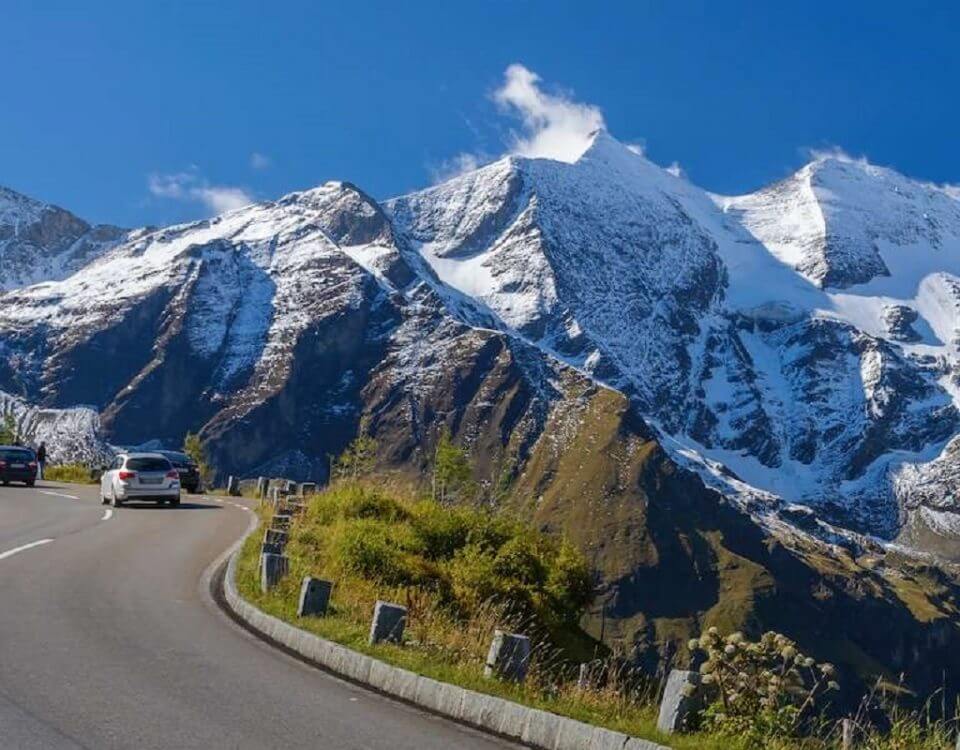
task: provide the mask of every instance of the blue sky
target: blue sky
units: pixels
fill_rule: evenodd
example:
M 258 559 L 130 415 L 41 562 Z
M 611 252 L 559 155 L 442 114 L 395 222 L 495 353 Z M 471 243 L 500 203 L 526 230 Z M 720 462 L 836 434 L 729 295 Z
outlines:
M 333 179 L 347 179 L 381 199 L 429 184 L 457 164 L 496 157 L 539 138 L 538 128 L 574 127 L 600 116 L 612 134 L 624 142 L 643 144 L 650 159 L 665 165 L 677 161 L 694 182 L 721 193 L 745 192 L 783 176 L 806 161 L 808 149 L 833 147 L 935 182 L 960 182 L 957 124 L 960 114 L 960 5 L 953 3 L 832 2 L 780 3 L 590 2 L 275 2 L 59 2 L 0 0 L 0 58 L 4 82 L 0 102 L 0 183 L 67 208 L 90 220 L 131 226 L 196 218 L 249 196 L 266 199 Z

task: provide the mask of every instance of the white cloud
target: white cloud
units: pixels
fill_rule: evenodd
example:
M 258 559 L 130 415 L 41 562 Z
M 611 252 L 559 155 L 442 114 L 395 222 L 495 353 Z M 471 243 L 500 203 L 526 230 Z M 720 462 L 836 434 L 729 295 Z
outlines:
M 429 167 L 434 183 L 442 182 L 456 177 L 462 174 L 473 171 L 480 167 L 484 161 L 479 155 L 463 152 L 438 164 Z
M 213 215 L 236 209 L 254 202 L 254 197 L 243 188 L 231 186 L 212 185 L 194 169 L 182 172 L 169 174 L 153 174 L 148 177 L 148 189 L 153 196 L 169 199 L 202 203 Z
M 822 148 L 810 148 L 806 149 L 808 157 L 815 161 L 821 161 L 827 159 L 834 159 L 841 162 L 858 164 L 866 166 L 871 164 L 865 156 L 854 157 L 842 148 L 838 146 L 830 146 Z
M 250 167 L 256 170 L 262 170 L 270 168 L 273 163 L 272 159 L 268 156 L 259 152 L 253 152 L 250 156 Z
M 686 172 L 678 162 L 674 160 L 669 166 L 664 170 L 676 177 L 686 179 Z
M 498 105 L 518 116 L 522 124 L 522 133 L 514 134 L 511 153 L 528 157 L 543 157 L 569 162 L 576 161 L 589 145 L 589 137 L 595 131 L 605 127 L 604 118 L 596 106 L 577 102 L 562 94 L 551 94 L 541 90 L 539 76 L 520 64 L 513 64 L 506 68 L 503 85 L 494 92 L 493 97 Z

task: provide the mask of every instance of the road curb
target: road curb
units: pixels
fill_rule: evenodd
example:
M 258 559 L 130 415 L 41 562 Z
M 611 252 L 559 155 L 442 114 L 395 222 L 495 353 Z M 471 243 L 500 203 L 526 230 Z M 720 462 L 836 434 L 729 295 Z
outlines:
M 223 570 L 223 557 L 229 557 L 222 578 L 213 575 L 212 583 L 217 584 L 219 599 L 232 615 L 255 633 L 306 661 L 353 682 L 465 725 L 542 750 L 669 750 L 665 746 L 499 698 L 428 678 L 357 652 L 290 625 L 260 610 L 241 596 L 236 585 L 236 571 L 242 540 L 235 545 L 211 568 Z M 255 520 L 244 538 L 257 526 Z

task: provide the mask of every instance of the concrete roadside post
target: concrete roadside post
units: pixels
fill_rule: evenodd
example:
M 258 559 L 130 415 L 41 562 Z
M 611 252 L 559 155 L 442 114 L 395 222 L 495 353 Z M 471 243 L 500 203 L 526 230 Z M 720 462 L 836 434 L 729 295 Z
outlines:
M 579 670 L 577 682 L 577 688 L 580 690 L 585 690 L 591 687 L 591 671 L 589 663 L 581 663 L 579 666 Z
M 317 487 L 316 483 L 310 482 L 304 482 L 299 485 L 299 496 L 306 497 L 315 494 Z
M 326 614 L 332 590 L 333 582 L 307 576 L 303 578 L 298 605 L 298 616 L 322 616 Z
M 281 544 L 274 542 L 264 542 L 261 546 L 261 557 L 268 554 L 277 555 L 282 555 L 283 551 L 283 547 Z
M 841 746 L 842 750 L 853 750 L 854 746 L 854 735 L 855 725 L 852 719 L 846 718 L 841 721 Z M 960 744 L 960 740 L 958 740 L 958 744 Z
M 227 489 L 227 494 L 231 496 L 240 496 L 239 482 L 238 478 L 232 475 L 228 476 Z
M 264 533 L 263 544 L 273 544 L 281 547 L 285 546 L 288 540 L 288 535 L 286 531 L 270 528 L 271 529 L 266 529 Z
M 523 682 L 526 676 L 529 665 L 531 650 L 530 639 L 525 635 L 509 633 L 496 629 L 489 649 L 484 672 L 486 677 L 492 677 L 519 682 Z
M 288 530 L 292 521 L 292 516 L 287 513 L 278 513 L 273 516 L 272 522 L 274 526 L 279 529 L 284 530 Z
M 256 490 L 257 498 L 262 501 L 267 498 L 267 492 L 268 482 L 267 478 L 260 476 L 257 480 Z
M 272 589 L 289 570 L 289 559 L 283 555 L 266 553 L 261 556 L 261 592 L 266 593 Z
M 396 643 L 401 643 L 407 616 L 407 607 L 378 600 L 375 605 L 369 637 L 369 643 L 374 644 L 385 641 Z
M 657 727 L 659 731 L 669 734 L 686 729 L 691 718 L 702 706 L 702 697 L 700 687 L 700 675 L 696 672 L 674 669 L 669 674 L 660 706 Z

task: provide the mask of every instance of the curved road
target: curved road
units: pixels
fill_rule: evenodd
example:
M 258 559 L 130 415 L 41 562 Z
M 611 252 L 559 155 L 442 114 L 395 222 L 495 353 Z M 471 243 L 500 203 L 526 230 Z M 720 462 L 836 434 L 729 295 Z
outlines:
M 100 505 L 97 487 L 43 483 L 33 489 L 0 486 L 0 748 L 32 749 L 185 748 L 350 748 L 408 750 L 517 747 L 348 684 L 284 655 L 241 629 L 218 609 L 201 583 L 205 570 L 246 530 L 251 512 L 240 502 L 190 496 L 179 509 L 132 505 L 113 510 Z

